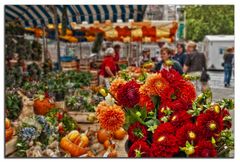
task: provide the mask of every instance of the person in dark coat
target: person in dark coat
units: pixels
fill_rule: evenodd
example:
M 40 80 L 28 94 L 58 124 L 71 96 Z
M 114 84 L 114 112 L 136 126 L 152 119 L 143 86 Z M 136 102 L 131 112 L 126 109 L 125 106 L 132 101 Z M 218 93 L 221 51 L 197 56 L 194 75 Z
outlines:
M 196 43 L 191 41 L 189 41 L 187 45 L 187 56 L 184 64 L 183 71 L 184 73 L 188 73 L 192 76 L 197 76 L 201 77 L 203 72 L 203 71 L 207 71 L 206 64 L 206 59 L 204 54 L 197 51 L 196 47 Z M 209 88 L 208 85 L 208 78 L 207 80 L 201 81 L 202 86 L 201 89 L 203 92 L 207 90 Z M 197 84 L 196 82 L 196 86 L 197 88 Z
M 184 64 L 184 63 L 186 59 L 185 47 L 183 43 L 178 43 L 177 46 L 177 51 L 175 55 L 173 57 L 174 60 L 178 61 L 181 65 L 183 68 Z
M 230 84 L 232 73 L 233 64 L 234 52 L 233 48 L 228 48 L 226 52 L 223 57 L 224 61 L 224 85 L 225 87 L 229 87 L 230 85 Z

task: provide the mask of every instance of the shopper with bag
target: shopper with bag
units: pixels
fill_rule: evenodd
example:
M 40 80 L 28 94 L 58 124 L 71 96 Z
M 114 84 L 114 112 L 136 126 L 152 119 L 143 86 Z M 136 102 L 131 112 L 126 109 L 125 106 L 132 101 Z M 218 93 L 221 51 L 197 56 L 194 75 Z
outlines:
M 196 43 L 192 41 L 189 41 L 187 44 L 187 56 L 184 64 L 183 71 L 185 73 L 189 73 L 191 76 L 196 77 L 200 77 L 201 86 L 201 90 L 202 92 L 206 91 L 209 87 L 208 86 L 208 81 L 210 80 L 210 76 L 207 73 L 206 63 L 206 59 L 204 54 L 197 51 L 196 47 Z M 196 80 L 196 88 L 198 84 Z

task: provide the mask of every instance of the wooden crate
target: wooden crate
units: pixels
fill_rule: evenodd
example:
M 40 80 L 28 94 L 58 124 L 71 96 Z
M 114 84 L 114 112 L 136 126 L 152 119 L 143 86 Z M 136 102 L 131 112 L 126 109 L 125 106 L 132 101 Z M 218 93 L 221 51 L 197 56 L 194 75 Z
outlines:
M 91 76 L 92 74 L 93 79 L 98 78 L 98 71 L 96 70 L 90 70 Z
M 93 80 L 90 82 L 90 86 L 98 86 L 98 80 Z
M 68 68 L 62 68 L 62 71 L 74 71 L 78 70 L 77 67 L 72 67 Z
M 15 152 L 16 150 L 17 136 L 13 136 L 13 138 L 5 144 L 5 156 L 9 156 Z
M 80 65 L 79 68 L 81 70 L 86 70 L 90 71 L 90 66 L 88 65 Z
M 58 108 L 66 110 L 65 109 L 65 102 L 63 101 L 58 101 L 60 102 L 55 102 L 55 107 Z
M 85 59 L 81 59 L 79 63 L 81 64 L 79 65 L 89 65 L 90 64 L 89 60 Z
M 80 112 L 72 111 L 68 111 L 68 114 L 75 120 L 79 123 L 96 123 L 96 119 L 94 122 L 92 122 L 87 119 L 89 115 L 95 115 L 95 112 Z
M 61 62 L 61 67 L 64 68 L 68 68 L 77 67 L 77 65 L 78 65 L 76 61 L 72 61 L 70 62 Z

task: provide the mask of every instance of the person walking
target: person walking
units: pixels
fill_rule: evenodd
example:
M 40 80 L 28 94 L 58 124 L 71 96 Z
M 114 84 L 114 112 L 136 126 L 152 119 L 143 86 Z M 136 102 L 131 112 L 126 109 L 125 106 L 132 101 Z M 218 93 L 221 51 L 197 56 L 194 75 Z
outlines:
M 173 57 L 172 56 L 173 60 L 174 60 L 178 61 L 181 65 L 183 68 L 184 64 L 184 63 L 186 59 L 185 47 L 183 43 L 178 43 L 177 46 L 177 51 Z
M 187 44 L 187 54 L 183 69 L 184 74 L 185 73 L 189 73 L 191 76 L 196 77 L 200 77 L 201 84 L 201 88 L 202 92 L 206 91 L 208 88 L 208 80 L 210 79 L 208 74 L 205 72 L 207 71 L 206 66 L 206 59 L 204 54 L 197 51 L 196 47 L 196 43 L 192 41 L 189 41 Z M 198 83 L 196 80 L 196 88 L 198 87 Z
M 234 52 L 233 48 L 228 48 L 226 51 L 226 52 L 223 57 L 224 61 L 224 85 L 225 87 L 229 87 L 230 85 L 231 78 L 232 74 L 233 64 Z

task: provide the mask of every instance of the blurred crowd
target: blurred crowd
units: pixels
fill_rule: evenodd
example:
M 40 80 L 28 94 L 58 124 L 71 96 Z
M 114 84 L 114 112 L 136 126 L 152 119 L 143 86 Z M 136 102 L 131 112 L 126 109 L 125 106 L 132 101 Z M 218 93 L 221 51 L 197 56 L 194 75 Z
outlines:
M 140 67 L 149 62 L 154 62 L 155 64 L 154 68 L 151 70 L 156 72 L 165 69 L 169 69 L 173 68 L 182 75 L 186 74 L 192 77 L 199 78 L 199 80 L 195 80 L 194 84 L 195 84 L 197 89 L 199 83 L 201 83 L 201 91 L 205 91 L 209 88 L 208 81 L 210 80 L 210 76 L 207 72 L 206 58 L 204 53 L 198 51 L 196 42 L 191 41 L 185 42 L 178 42 L 175 47 L 170 46 L 167 44 L 159 44 L 160 52 L 161 53 L 157 52 L 154 57 L 151 57 L 149 48 L 144 48 L 139 58 L 135 61 L 134 66 Z M 99 75 L 100 75 L 100 80 L 106 78 L 110 77 L 114 77 L 119 69 L 117 63 L 119 60 L 120 56 L 119 52 L 121 47 L 118 43 L 115 46 L 106 48 L 104 52 L 104 58 L 101 67 Z M 230 47 L 226 49 L 224 56 L 224 64 L 223 62 L 224 70 L 224 83 L 225 87 L 229 87 L 233 69 L 234 65 L 234 47 Z

